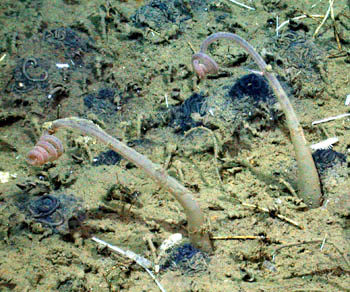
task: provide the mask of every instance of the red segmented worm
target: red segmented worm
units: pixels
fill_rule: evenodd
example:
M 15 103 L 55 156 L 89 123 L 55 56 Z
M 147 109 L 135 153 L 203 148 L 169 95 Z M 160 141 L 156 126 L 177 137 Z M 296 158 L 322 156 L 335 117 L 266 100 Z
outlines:
M 64 150 L 62 143 L 58 138 L 52 135 L 47 134 L 43 134 L 40 138 L 36 145 L 28 152 L 27 157 L 27 162 L 32 165 L 39 166 L 51 161 L 58 159 L 62 154 Z

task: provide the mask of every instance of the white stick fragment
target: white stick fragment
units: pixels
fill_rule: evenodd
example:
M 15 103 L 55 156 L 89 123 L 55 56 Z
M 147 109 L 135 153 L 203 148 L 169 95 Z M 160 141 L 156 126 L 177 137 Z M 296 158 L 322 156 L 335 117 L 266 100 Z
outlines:
M 311 8 L 313 8 L 317 6 L 317 5 L 321 3 L 322 0 L 319 0 L 319 1 L 311 6 Z
M 251 10 L 255 10 L 255 8 L 251 7 L 237 1 L 233 0 L 227 0 L 237 5 L 245 8 Z
M 326 240 L 328 236 L 328 234 L 326 233 L 324 238 L 320 247 L 321 252 L 322 251 L 326 242 Z
M 164 97 L 165 97 L 165 99 L 166 107 L 169 108 L 168 97 L 166 93 Z
M 286 25 L 290 23 L 291 20 L 296 21 L 294 20 L 299 20 L 305 18 L 322 18 L 325 16 L 321 15 L 309 15 L 303 14 L 305 15 L 301 15 L 287 20 L 283 22 L 279 25 L 277 25 L 276 29 L 276 33 L 278 33 L 281 28 Z
M 350 116 L 350 113 L 345 113 L 347 114 L 343 114 L 336 116 L 323 119 L 312 122 L 312 125 L 314 125 L 327 122 L 330 121 L 331 121 L 342 118 L 349 116 Z
M 116 246 L 114 246 L 106 242 L 95 237 L 92 237 L 92 240 L 105 246 L 106 246 L 112 250 L 130 259 L 135 261 L 136 263 L 145 268 L 150 268 L 152 267 L 152 263 L 148 260 L 137 254 L 129 250 L 125 251 L 122 249 Z
M 310 145 L 310 148 L 313 150 L 330 149 L 334 146 L 332 145 L 336 143 L 340 140 L 336 137 L 332 137 L 332 138 L 327 139 L 315 144 Z
M 124 250 L 116 246 L 110 244 L 102 240 L 95 237 L 90 238 L 96 242 L 104 246 L 106 246 L 112 250 L 134 261 L 146 270 L 146 271 L 152 278 L 156 283 L 159 288 L 162 292 L 166 292 L 166 291 L 155 277 L 151 271 L 148 269 L 152 267 L 152 263 L 150 261 L 143 257 L 129 250 L 124 251 Z
M 322 21 L 316 29 L 313 35 L 313 37 L 314 39 L 317 35 L 319 31 L 327 19 L 329 15 L 333 5 L 334 0 L 329 0 L 329 7 Z

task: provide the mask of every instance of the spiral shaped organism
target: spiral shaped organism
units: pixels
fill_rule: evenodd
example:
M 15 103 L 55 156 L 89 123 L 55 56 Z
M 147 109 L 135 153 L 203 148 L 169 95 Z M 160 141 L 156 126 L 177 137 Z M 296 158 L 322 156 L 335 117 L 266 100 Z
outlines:
M 58 159 L 62 154 L 64 150 L 62 143 L 57 137 L 47 134 L 43 134 L 35 146 L 28 152 L 27 157 L 27 162 L 32 165 L 39 166 L 51 161 Z
M 206 54 L 202 52 L 200 52 L 194 55 L 193 54 L 192 61 L 193 67 L 196 73 L 199 77 L 200 79 L 204 79 L 208 74 L 215 74 L 218 72 L 219 68 L 218 64 L 210 57 Z

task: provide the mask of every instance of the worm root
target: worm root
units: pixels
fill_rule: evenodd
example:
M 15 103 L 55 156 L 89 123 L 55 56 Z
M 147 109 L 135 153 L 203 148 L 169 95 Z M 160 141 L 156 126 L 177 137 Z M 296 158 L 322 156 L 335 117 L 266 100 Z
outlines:
M 62 154 L 64 150 L 62 143 L 58 138 L 52 135 L 47 134 L 43 134 L 35 146 L 28 152 L 27 157 L 27 163 L 35 166 L 39 166 L 51 161 L 58 159 Z

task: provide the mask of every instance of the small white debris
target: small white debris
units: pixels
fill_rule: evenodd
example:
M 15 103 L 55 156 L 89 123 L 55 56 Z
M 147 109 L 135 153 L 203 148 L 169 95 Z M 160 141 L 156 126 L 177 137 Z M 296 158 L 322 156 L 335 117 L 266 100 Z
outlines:
M 166 93 L 164 97 L 165 99 L 166 107 L 169 108 L 168 97 Z
M 56 63 L 56 67 L 60 69 L 67 68 L 69 68 L 69 64 L 65 63 Z
M 275 200 L 276 204 L 282 204 L 282 200 L 279 198 L 278 198 Z
M 322 207 L 324 209 L 326 209 L 329 202 L 329 199 L 327 199 L 324 203 Z
M 330 149 L 334 146 L 332 145 L 336 143 L 340 140 L 336 137 L 332 137 L 332 138 L 327 139 L 315 144 L 314 144 L 309 147 L 313 150 Z
M 327 122 L 330 121 L 342 118 L 349 116 L 350 116 L 350 113 L 345 113 L 347 114 L 343 114 L 336 116 L 323 119 L 312 122 L 312 125 L 314 125 Z
M 4 53 L 0 58 L 0 62 L 1 62 L 5 59 L 6 55 L 6 53 Z
M 165 251 L 179 243 L 182 239 L 182 234 L 178 233 L 177 233 L 170 235 L 168 239 L 164 240 L 160 247 L 161 252 L 162 251 Z
M 8 172 L 6 172 L 0 171 L 0 183 L 7 183 L 9 181 L 10 177 L 10 173 Z
M 245 68 L 247 71 L 257 75 L 262 76 L 264 75 L 264 72 L 260 71 L 247 68 Z
M 345 104 L 347 107 L 350 103 L 350 95 L 349 93 L 346 97 Z

